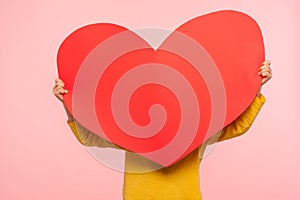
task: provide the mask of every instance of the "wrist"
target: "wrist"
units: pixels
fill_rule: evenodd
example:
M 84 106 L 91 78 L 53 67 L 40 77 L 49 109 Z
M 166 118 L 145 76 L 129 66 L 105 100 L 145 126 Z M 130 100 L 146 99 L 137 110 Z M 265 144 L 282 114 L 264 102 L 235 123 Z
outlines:
M 261 95 L 261 91 L 262 87 L 260 87 L 256 95 L 256 97 L 259 97 Z

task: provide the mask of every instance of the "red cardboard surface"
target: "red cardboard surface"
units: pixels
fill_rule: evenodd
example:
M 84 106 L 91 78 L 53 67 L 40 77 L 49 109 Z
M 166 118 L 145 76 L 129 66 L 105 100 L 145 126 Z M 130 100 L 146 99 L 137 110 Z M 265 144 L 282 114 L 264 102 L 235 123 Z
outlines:
M 88 25 L 73 32 L 65 39 L 59 49 L 57 60 L 58 64 L 59 77 L 65 82 L 65 87 L 69 92 L 63 97 L 67 107 L 77 120 L 85 127 L 94 133 L 124 148 L 142 155 L 164 166 L 169 166 L 181 159 L 238 117 L 252 102 L 261 84 L 261 77 L 257 75 L 258 69 L 264 60 L 264 47 L 262 35 L 259 27 L 255 21 L 246 14 L 234 11 L 220 11 L 197 17 L 182 25 L 170 34 L 156 51 L 147 42 L 135 33 L 119 25 L 103 23 Z

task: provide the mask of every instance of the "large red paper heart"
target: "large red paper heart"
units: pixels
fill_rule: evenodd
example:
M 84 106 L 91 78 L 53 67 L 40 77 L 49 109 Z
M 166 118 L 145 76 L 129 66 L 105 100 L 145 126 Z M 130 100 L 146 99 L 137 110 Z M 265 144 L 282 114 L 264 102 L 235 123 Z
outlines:
M 257 73 L 259 67 L 264 59 L 264 46 L 261 32 L 256 22 L 246 14 L 234 11 L 220 11 L 195 18 L 185 23 L 170 34 L 156 50 L 137 34 L 123 27 L 113 24 L 102 23 L 85 26 L 75 31 L 67 37 L 59 48 L 58 57 L 58 66 L 59 76 L 65 83 L 65 87 L 70 92 L 64 96 L 65 104 L 69 110 L 82 125 L 96 134 L 124 148 L 142 155 L 164 166 L 168 166 L 181 159 L 238 117 L 252 102 L 260 86 L 261 80 Z

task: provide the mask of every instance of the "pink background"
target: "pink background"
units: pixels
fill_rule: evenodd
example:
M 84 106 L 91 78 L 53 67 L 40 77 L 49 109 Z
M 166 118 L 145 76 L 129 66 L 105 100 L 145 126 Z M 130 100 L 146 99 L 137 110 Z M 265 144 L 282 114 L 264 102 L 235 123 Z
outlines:
M 196 0 L 184 1 L 157 0 L 147 1 L 130 0 L 94 1 L 89 0 L 83 1 L 5 1 L 1 0 L 0 5 L 0 65 L 0 87 L 1 91 L 0 110 L 1 127 L 0 136 L 0 199 L 6 200 L 27 199 L 34 200 L 71 199 L 75 200 L 88 199 L 106 199 L 117 200 L 122 199 L 123 174 L 101 165 L 76 141 L 66 124 L 66 117 L 62 106 L 52 94 L 53 80 L 57 77 L 56 62 L 56 53 L 61 42 L 70 32 L 84 25 L 97 22 L 113 22 L 132 28 L 157 27 L 173 29 L 193 17 L 221 9 L 233 9 L 248 13 L 259 22 L 264 35 L 266 47 L 266 57 L 272 61 L 274 77 L 262 90 L 268 100 L 253 126 L 245 136 L 218 144 L 201 165 L 201 187 L 204 200 L 236 199 L 251 200 L 280 199 L 295 200 L 300 199 L 299 181 L 300 177 L 300 123 L 299 63 L 296 59 L 300 51 L 300 26 L 299 21 L 300 1 L 296 0 L 275 1 L 267 0 L 240 1 L 236 0 L 227 1 L 223 0 L 209 1 Z

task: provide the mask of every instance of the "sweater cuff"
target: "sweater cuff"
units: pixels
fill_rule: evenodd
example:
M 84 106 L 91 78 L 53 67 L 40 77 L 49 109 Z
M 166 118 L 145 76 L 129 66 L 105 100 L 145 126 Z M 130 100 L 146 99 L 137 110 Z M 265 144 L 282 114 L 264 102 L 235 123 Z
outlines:
M 252 104 L 256 107 L 261 108 L 266 101 L 266 99 L 261 93 L 260 95 L 255 97 L 255 99 L 254 99 Z

